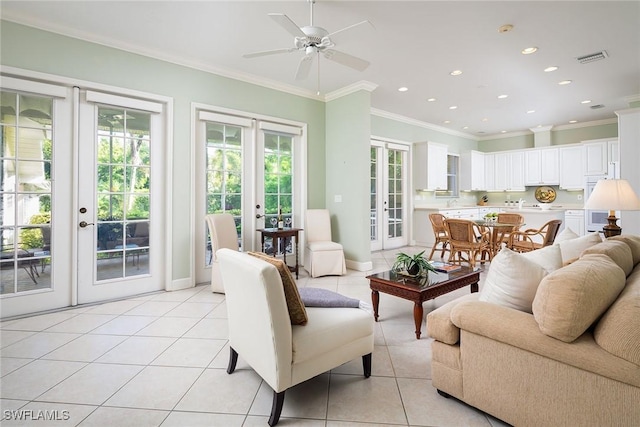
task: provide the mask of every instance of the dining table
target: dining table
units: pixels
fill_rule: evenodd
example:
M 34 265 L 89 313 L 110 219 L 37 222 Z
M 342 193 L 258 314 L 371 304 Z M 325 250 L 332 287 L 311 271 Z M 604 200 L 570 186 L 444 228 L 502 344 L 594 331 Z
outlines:
M 490 237 L 490 260 L 501 250 L 503 242 L 510 232 L 514 231 L 517 227 L 521 227 L 525 225 L 524 223 L 519 225 L 507 223 L 501 223 L 494 221 L 481 219 L 473 221 L 479 226 L 488 228 L 491 230 Z

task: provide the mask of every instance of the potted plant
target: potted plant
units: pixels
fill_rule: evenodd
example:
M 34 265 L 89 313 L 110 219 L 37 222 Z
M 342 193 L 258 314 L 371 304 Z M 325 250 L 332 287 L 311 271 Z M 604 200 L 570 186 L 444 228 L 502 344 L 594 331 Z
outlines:
M 405 272 L 409 275 L 414 276 L 419 276 L 428 271 L 436 271 L 434 267 L 423 257 L 424 251 L 414 255 L 409 255 L 400 251 L 396 256 L 396 260 L 392 268 L 394 271 Z

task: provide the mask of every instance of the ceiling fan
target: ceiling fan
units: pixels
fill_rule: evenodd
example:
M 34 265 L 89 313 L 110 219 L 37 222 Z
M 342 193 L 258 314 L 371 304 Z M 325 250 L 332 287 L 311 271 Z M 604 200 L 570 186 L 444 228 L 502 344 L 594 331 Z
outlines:
M 296 51 L 303 51 L 304 55 L 300 60 L 295 77 L 296 80 L 302 80 L 308 76 L 315 54 L 323 54 L 325 58 L 359 71 L 363 71 L 370 65 L 368 61 L 340 51 L 333 49 L 335 37 L 347 31 L 364 24 L 372 24 L 366 20 L 330 33 L 323 28 L 313 24 L 313 6 L 316 0 L 308 0 L 310 4 L 310 26 L 300 27 L 286 15 L 281 13 L 272 13 L 268 14 L 274 21 L 294 36 L 294 47 L 263 51 L 245 54 L 243 58 L 250 58 Z

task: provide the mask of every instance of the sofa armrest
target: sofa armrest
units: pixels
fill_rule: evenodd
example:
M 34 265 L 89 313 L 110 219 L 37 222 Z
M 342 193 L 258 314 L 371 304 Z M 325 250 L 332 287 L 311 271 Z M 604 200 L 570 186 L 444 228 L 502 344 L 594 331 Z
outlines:
M 477 301 L 466 301 L 454 306 L 451 311 L 451 319 L 454 325 L 463 330 L 554 360 L 619 381 L 639 387 L 640 383 L 640 371 L 637 365 L 612 355 L 597 345 L 590 331 L 586 332 L 573 342 L 567 343 L 543 334 L 540 330 L 532 314 L 485 302 Z
M 460 335 L 460 329 L 451 322 L 451 311 L 456 305 L 465 301 L 477 301 L 479 297 L 479 293 L 471 293 L 458 298 L 447 303 L 428 314 L 426 323 L 428 335 L 438 341 L 451 345 L 458 343 Z

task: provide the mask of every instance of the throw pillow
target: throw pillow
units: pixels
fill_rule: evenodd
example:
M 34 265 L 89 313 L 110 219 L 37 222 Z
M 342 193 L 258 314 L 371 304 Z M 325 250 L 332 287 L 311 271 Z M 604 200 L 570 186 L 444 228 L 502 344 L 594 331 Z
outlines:
M 598 232 L 594 233 L 590 233 L 580 237 L 573 239 L 562 241 L 558 243 L 560 247 L 562 255 L 563 263 L 566 263 L 574 259 L 579 257 L 584 250 L 598 243 L 603 242 Z
M 544 268 L 535 262 L 507 248 L 503 248 L 492 260 L 483 287 L 479 300 L 500 305 L 529 313 L 532 313 L 532 302 L 535 296 L 538 285 L 548 273 Z
M 560 247 L 556 245 L 551 245 L 537 250 L 523 253 L 520 255 L 534 262 L 544 268 L 548 274 L 564 266 Z
M 532 305 L 534 318 L 537 322 L 542 333 L 565 342 L 572 342 L 584 333 L 616 299 L 624 287 L 626 278 L 622 269 L 606 255 L 598 254 L 589 254 L 582 257 L 575 262 L 552 273 L 543 279 L 539 286 Z
M 294 325 L 302 325 L 306 324 L 308 320 L 306 310 L 298 291 L 296 283 L 288 268 L 283 261 L 279 259 L 260 252 L 248 252 L 248 254 L 265 261 L 275 266 L 280 275 L 283 286 L 286 301 L 291 322 Z
M 590 247 L 581 253 L 581 257 L 587 254 L 603 254 L 609 256 L 624 272 L 627 277 L 632 272 L 634 264 L 631 249 L 625 242 L 612 240 L 607 240 Z
M 574 231 L 567 227 L 566 227 L 554 238 L 554 243 L 558 243 L 563 241 L 570 240 L 580 237 L 579 235 L 574 232 Z

